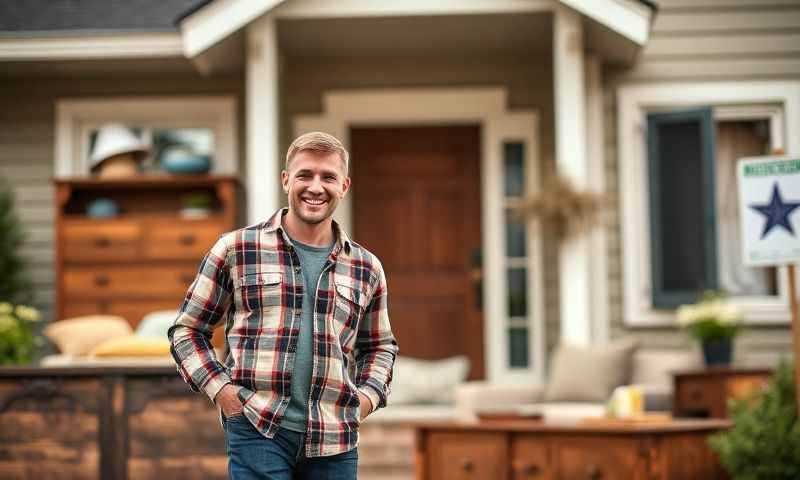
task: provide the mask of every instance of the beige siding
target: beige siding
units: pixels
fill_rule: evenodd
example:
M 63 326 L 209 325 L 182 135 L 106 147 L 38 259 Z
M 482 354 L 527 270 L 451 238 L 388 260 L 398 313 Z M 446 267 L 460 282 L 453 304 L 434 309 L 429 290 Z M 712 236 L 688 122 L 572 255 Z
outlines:
M 693 345 L 686 335 L 672 328 L 644 329 L 629 329 L 623 323 L 623 291 L 621 237 L 617 157 L 616 90 L 622 84 L 665 82 L 727 81 L 762 79 L 800 79 L 800 0 L 661 0 L 651 39 L 634 67 L 626 70 L 610 69 L 606 72 L 605 113 L 606 171 L 609 188 L 615 199 L 615 209 L 608 228 L 610 265 L 609 288 L 612 328 L 612 337 L 632 334 L 642 339 L 645 345 L 675 348 L 681 348 Z M 772 357 L 790 352 L 791 345 L 789 326 L 749 327 L 738 341 L 739 360 L 756 362 L 763 361 L 762 356 Z
M 53 272 L 54 251 L 53 246 L 53 188 L 51 182 L 54 172 L 54 120 L 56 99 L 64 97 L 92 97 L 134 95 L 232 94 L 242 97 L 243 81 L 239 75 L 219 78 L 180 74 L 170 74 L 159 77 L 138 77 L 134 76 L 99 78 L 95 76 L 83 78 L 68 77 L 60 78 L 0 78 L 0 143 L 0 177 L 10 180 L 13 186 L 17 210 L 27 236 L 26 241 L 20 252 L 28 265 L 27 272 L 36 289 L 35 304 L 42 309 L 47 320 L 52 319 L 55 295 Z
M 550 57 L 494 57 L 476 57 L 352 58 L 342 59 L 320 58 L 286 59 L 281 80 L 283 150 L 292 139 L 291 120 L 296 114 L 320 113 L 322 93 L 332 89 L 472 86 L 504 86 L 509 90 L 509 108 L 536 109 L 540 114 L 541 170 L 552 169 L 554 160 L 553 133 L 552 61 Z M 545 309 L 547 344 L 551 347 L 557 343 L 559 329 L 557 255 L 556 244 L 546 237 L 544 244 L 545 274 Z

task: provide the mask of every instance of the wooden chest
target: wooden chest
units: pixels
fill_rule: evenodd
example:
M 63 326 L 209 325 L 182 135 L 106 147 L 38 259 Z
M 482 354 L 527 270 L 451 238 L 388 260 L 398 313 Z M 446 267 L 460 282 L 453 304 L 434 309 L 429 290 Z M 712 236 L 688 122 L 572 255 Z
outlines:
M 629 480 L 666 480 L 725 479 L 725 475 L 707 444 L 707 436 L 730 427 L 730 422 L 719 420 L 677 420 L 658 425 L 606 425 L 586 424 L 554 425 L 527 421 L 489 422 L 473 424 L 450 423 L 418 425 L 416 429 L 416 479 L 421 480 L 596 480 L 602 479 Z
M 235 229 L 238 181 L 233 177 L 205 176 L 143 176 L 135 178 L 115 180 L 86 178 L 56 180 L 56 217 L 55 222 L 57 319 L 98 313 L 123 316 L 135 327 L 144 315 L 151 311 L 178 308 L 196 273 L 203 256 L 223 232 Z M 209 215 L 197 220 L 180 215 L 185 197 L 198 194 L 207 197 Z M 86 215 L 89 204 L 97 198 L 108 198 L 118 205 L 120 212 L 116 217 L 102 219 L 91 218 Z

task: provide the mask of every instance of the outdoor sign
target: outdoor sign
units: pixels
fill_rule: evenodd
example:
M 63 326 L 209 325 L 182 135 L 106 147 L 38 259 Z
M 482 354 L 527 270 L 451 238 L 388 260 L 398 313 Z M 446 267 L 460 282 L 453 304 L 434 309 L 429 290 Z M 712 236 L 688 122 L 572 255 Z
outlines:
M 781 156 L 753 157 L 740 159 L 737 167 L 741 226 L 744 264 L 751 266 L 774 266 L 800 262 L 800 159 Z

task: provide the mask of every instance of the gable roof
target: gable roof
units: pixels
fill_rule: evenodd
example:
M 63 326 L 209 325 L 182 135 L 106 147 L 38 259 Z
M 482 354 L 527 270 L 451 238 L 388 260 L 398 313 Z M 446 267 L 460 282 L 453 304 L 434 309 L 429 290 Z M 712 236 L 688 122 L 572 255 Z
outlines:
M 180 19 L 206 5 L 211 0 L 0 0 L 0 36 L 41 36 L 71 34 L 80 35 L 138 32 L 178 32 L 177 24 Z

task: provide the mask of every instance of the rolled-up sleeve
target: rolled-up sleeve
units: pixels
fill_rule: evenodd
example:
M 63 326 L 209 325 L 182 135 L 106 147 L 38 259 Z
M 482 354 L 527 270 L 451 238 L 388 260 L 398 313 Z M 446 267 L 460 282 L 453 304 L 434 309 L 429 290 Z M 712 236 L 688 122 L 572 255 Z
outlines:
M 231 380 L 224 366 L 216 357 L 211 341 L 214 328 L 226 319 L 230 305 L 233 287 L 226 261 L 228 248 L 224 234 L 214 245 L 201 262 L 198 273 L 188 290 L 175 322 L 168 331 L 171 352 L 181 376 L 194 392 L 204 391 L 213 402 L 216 395 Z
M 398 346 L 391 329 L 388 312 L 388 292 L 385 274 L 382 267 L 378 264 L 376 279 L 370 300 L 363 316 L 359 323 L 358 333 L 355 345 L 356 375 L 356 383 L 358 390 L 369 398 L 372 403 L 372 411 L 386 406 L 391 384 L 394 361 L 398 352 Z

